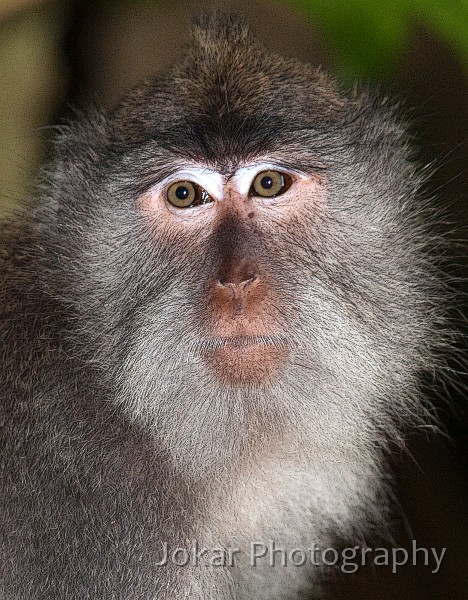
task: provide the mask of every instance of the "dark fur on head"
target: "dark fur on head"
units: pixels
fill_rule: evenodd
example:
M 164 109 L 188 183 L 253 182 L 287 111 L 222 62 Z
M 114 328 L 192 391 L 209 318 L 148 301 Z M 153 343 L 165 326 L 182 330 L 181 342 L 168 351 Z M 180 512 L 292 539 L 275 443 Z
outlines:
M 320 70 L 265 50 L 241 22 L 221 14 L 198 20 L 185 59 L 170 72 L 136 87 L 111 114 L 95 111 L 62 128 L 56 141 L 56 154 L 43 179 L 38 210 L 1 226 L 0 257 L 1 410 L 0 579 L 1 598 L 72 599 L 274 598 L 295 598 L 307 581 L 282 569 L 214 569 L 154 568 L 162 540 L 181 544 L 195 536 L 200 542 L 248 547 L 252 540 L 274 538 L 292 547 L 311 540 L 326 544 L 339 535 L 355 536 L 368 522 L 386 517 L 382 451 L 390 441 L 399 441 L 407 425 L 429 422 L 421 391 L 421 377 L 438 369 L 448 344 L 443 289 L 428 203 L 418 194 L 423 180 L 408 149 L 408 134 L 393 108 L 366 92 L 348 94 Z M 327 198 L 289 223 L 244 223 L 232 217 L 211 231 L 193 229 L 182 236 L 142 214 L 137 199 L 186 160 L 207 165 L 226 175 L 260 156 L 315 175 L 324 183 Z M 253 257 L 269 279 L 277 302 L 271 313 L 288 336 L 290 360 L 278 376 L 264 384 L 220 382 L 200 361 L 200 331 L 211 318 L 205 311 L 206 281 L 245 256 Z

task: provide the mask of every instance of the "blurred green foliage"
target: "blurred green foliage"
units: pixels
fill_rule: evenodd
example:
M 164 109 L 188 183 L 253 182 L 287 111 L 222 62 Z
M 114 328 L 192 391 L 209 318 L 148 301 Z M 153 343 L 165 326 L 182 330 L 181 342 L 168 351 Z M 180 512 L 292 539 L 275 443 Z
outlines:
M 468 69 L 468 0 L 283 0 L 290 5 L 295 6 L 311 19 L 322 31 L 334 54 L 338 68 L 345 77 L 350 78 L 361 75 L 380 76 L 390 69 L 395 60 L 404 52 L 409 40 L 411 28 L 417 22 L 424 24 L 453 46 Z

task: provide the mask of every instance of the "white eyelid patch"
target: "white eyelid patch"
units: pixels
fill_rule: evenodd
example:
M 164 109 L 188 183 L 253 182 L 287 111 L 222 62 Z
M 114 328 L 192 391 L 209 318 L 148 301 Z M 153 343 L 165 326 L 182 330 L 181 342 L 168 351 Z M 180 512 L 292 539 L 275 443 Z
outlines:
M 156 189 L 163 191 L 169 187 L 170 185 L 179 181 L 190 181 L 199 185 L 211 196 L 217 200 L 222 200 L 224 193 L 224 184 L 225 182 L 223 176 L 219 173 L 210 169 L 201 167 L 189 167 L 180 170 L 173 173 L 162 181 L 156 186 Z
M 287 172 L 287 170 L 277 165 L 270 163 L 258 163 L 238 169 L 233 177 L 237 191 L 243 195 L 247 195 L 257 174 L 267 170 L 283 171 Z
M 191 181 L 201 186 L 214 199 L 221 201 L 224 199 L 224 190 L 226 183 L 225 177 L 220 173 L 207 167 L 188 166 L 175 172 L 156 185 L 154 189 L 162 193 L 172 184 L 181 181 Z M 232 178 L 237 192 L 244 196 L 248 194 L 256 175 L 261 172 L 271 170 L 288 171 L 282 167 L 272 163 L 257 163 L 243 167 L 237 170 Z M 305 177 L 303 174 L 295 172 L 300 177 Z

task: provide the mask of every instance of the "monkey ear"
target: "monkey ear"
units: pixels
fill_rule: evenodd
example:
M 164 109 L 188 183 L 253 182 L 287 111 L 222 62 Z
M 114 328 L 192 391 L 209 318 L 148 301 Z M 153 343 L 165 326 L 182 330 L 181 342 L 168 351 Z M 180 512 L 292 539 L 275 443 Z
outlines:
M 49 160 L 40 173 L 40 179 L 47 187 L 55 202 L 54 206 L 75 204 L 78 197 L 82 198 L 86 195 L 92 195 L 90 182 L 94 181 L 102 168 L 103 158 L 111 144 L 111 127 L 108 116 L 95 106 L 90 106 L 86 112 L 72 107 L 73 117 L 55 128 L 56 132 Z
M 93 163 L 100 160 L 99 151 L 108 144 L 110 135 L 110 119 L 103 109 L 94 104 L 89 104 L 84 111 L 71 106 L 72 117 L 65 123 L 56 127 L 56 134 L 53 140 L 53 156 L 56 160 L 66 163 L 70 161 L 75 163 L 81 159 Z

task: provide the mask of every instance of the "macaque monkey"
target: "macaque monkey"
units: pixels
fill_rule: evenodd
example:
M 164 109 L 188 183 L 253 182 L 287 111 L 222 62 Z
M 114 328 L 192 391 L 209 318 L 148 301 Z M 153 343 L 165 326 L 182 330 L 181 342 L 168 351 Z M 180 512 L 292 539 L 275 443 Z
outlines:
M 139 85 L 111 112 L 89 111 L 58 131 L 52 163 L 42 172 L 36 209 L 3 223 L 0 230 L 0 349 L 0 598 L 8 600 L 281 600 L 320 596 L 324 565 L 272 566 L 263 548 L 333 547 L 341 540 L 357 541 L 369 527 L 384 529 L 390 518 L 387 448 L 404 445 L 405 430 L 430 422 L 422 381 L 441 367 L 451 339 L 446 320 L 446 293 L 431 225 L 432 211 L 420 191 L 426 176 L 415 165 L 397 108 L 365 91 L 343 91 L 334 79 L 304 63 L 269 52 L 254 39 L 242 20 L 214 12 L 196 21 L 184 60 L 169 72 Z

